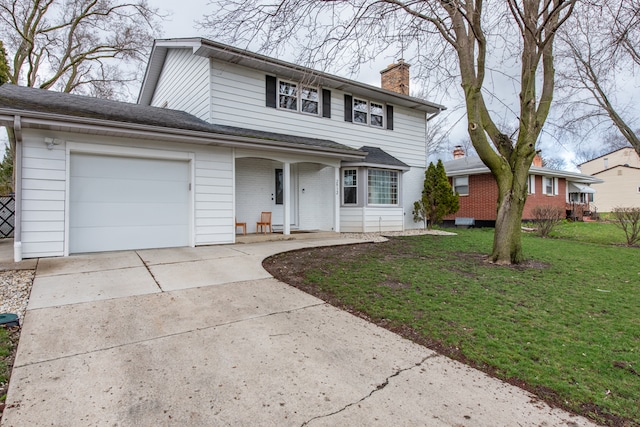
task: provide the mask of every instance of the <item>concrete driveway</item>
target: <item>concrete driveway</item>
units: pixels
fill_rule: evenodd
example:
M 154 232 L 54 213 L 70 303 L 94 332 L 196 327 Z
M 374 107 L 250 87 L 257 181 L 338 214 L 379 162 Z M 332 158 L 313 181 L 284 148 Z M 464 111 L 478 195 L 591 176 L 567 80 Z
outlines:
M 550 407 L 520 389 L 494 379 L 338 309 L 272 278 L 260 265 L 267 255 L 303 247 L 350 243 L 345 239 L 322 239 L 205 247 L 121 252 L 39 260 L 30 302 L 24 322 L 2 425 L 13 426 L 413 426 L 591 426 L 590 421 Z

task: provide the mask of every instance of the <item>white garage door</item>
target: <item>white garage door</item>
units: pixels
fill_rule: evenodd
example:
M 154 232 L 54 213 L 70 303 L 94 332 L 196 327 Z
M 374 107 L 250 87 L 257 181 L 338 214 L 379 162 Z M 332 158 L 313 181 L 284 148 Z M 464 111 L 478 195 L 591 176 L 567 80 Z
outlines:
M 189 162 L 182 161 L 121 157 L 87 154 L 71 153 L 70 177 L 69 252 L 74 253 L 184 246 L 189 246 Z

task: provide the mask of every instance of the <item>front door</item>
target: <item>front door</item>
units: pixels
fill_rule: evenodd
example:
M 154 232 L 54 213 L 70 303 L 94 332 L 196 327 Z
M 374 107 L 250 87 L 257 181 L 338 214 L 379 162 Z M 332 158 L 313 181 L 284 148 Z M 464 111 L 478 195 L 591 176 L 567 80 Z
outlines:
M 274 177 L 272 199 L 272 224 L 279 229 L 283 229 L 284 219 L 284 213 L 283 209 L 284 201 L 284 177 L 282 168 L 274 168 Z M 294 227 L 297 223 L 297 187 L 298 177 L 296 168 L 292 165 L 290 169 L 290 207 L 290 225 Z

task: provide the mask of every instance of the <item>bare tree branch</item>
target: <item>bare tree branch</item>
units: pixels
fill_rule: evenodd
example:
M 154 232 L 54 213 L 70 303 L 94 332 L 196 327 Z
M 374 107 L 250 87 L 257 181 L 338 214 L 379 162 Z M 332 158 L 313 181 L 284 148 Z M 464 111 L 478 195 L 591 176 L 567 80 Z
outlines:
M 13 60 L 11 83 L 69 92 L 94 93 L 108 93 L 112 96 L 122 97 L 122 91 L 128 83 L 136 79 L 137 65 L 145 61 L 154 36 L 158 35 L 157 22 L 163 18 L 157 9 L 149 6 L 146 0 L 136 0 L 132 2 L 121 2 L 117 0 L 71 0 L 61 4 L 48 0 L 0 0 L 0 27 L 7 36 L 7 49 Z M 112 86 L 112 90 L 106 90 L 105 82 Z M 115 67 L 116 61 L 122 66 Z

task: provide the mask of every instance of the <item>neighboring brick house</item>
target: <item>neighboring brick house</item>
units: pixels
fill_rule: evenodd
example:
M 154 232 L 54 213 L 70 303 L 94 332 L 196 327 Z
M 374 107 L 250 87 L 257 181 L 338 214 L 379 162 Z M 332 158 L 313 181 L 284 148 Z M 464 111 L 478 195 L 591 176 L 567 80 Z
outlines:
M 494 226 L 497 212 L 498 187 L 488 168 L 484 165 L 479 157 L 475 156 L 466 157 L 457 147 L 454 153 L 454 160 L 443 163 L 454 190 L 460 194 L 460 208 L 456 214 L 445 217 L 445 223 L 454 224 L 457 218 L 472 218 L 475 226 Z M 529 181 L 529 194 L 526 201 L 522 217 L 523 221 L 533 220 L 534 216 L 532 212 L 535 206 L 542 205 L 548 205 L 557 206 L 567 210 L 567 216 L 574 216 L 581 220 L 583 213 L 589 211 L 595 191 L 589 186 L 602 180 L 578 173 L 550 169 L 542 167 L 540 158 L 536 157 L 530 170 Z
M 616 207 L 640 207 L 640 157 L 632 147 L 626 147 L 608 153 L 579 165 L 581 172 L 598 178 L 604 181 L 594 184 L 594 188 L 598 191 L 598 199 L 596 205 L 598 212 L 610 212 Z

